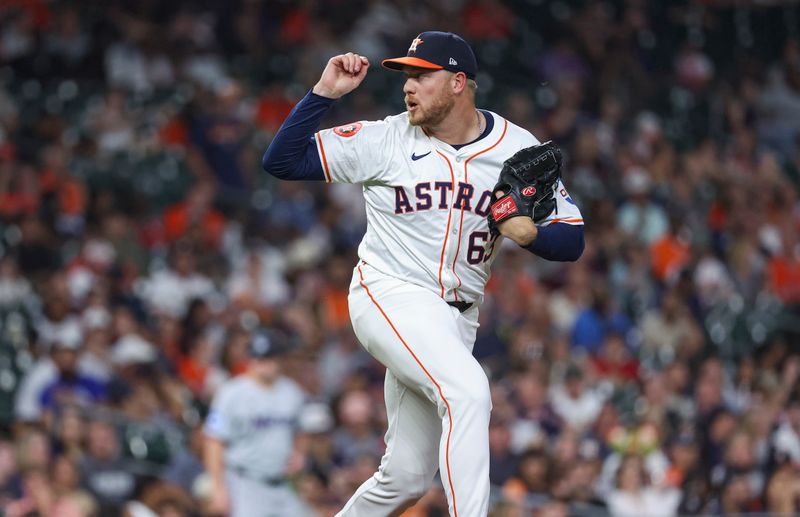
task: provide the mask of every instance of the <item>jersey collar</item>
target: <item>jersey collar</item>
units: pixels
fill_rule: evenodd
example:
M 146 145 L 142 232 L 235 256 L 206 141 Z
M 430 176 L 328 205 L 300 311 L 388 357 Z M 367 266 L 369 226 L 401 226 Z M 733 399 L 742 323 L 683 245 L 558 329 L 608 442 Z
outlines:
M 419 128 L 435 145 L 438 148 L 442 151 L 452 155 L 470 154 L 470 152 L 474 152 L 475 146 L 479 147 L 484 145 L 484 141 L 491 141 L 494 136 L 499 136 L 498 129 L 502 130 L 503 125 L 502 118 L 490 111 L 481 109 L 481 113 L 485 116 L 486 122 L 486 126 L 480 136 L 468 143 L 464 144 L 453 145 L 445 142 L 433 136 L 429 135 L 421 128 Z

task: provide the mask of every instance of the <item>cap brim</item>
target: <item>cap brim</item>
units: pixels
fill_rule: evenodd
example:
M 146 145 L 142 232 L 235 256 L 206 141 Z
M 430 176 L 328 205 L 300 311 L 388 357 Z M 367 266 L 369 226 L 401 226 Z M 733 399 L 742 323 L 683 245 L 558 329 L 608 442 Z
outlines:
M 442 70 L 444 67 L 428 61 L 419 58 L 406 56 L 397 58 L 383 60 L 381 64 L 384 68 L 395 71 L 403 71 L 405 67 L 411 67 L 434 70 Z

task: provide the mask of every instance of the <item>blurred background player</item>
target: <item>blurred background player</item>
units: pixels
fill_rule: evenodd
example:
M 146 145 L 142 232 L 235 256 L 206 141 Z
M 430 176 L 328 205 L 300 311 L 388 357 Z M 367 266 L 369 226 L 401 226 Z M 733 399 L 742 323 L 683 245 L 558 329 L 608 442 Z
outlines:
M 303 438 L 298 435 L 298 422 L 304 402 L 304 396 L 298 384 L 281 374 L 278 357 L 285 352 L 285 345 L 280 344 L 263 331 L 253 337 L 249 348 L 250 362 L 246 372 L 228 381 L 217 391 L 205 424 L 206 436 L 204 450 L 205 465 L 211 480 L 211 493 L 209 507 L 210 512 L 238 517 L 304 517 L 309 513 L 299 500 L 290 483 L 289 477 L 303 467 Z

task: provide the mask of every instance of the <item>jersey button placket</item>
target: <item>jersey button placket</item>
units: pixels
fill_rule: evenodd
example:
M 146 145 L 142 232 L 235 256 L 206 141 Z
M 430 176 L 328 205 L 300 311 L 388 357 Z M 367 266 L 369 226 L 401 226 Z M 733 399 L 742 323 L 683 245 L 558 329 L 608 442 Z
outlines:
M 450 235 L 445 246 L 444 262 L 442 280 L 445 290 L 445 298 L 449 300 L 452 291 L 456 283 L 455 278 L 449 266 L 452 262 L 457 245 L 458 227 L 458 220 L 454 209 L 457 192 L 457 188 L 460 167 L 453 166 L 452 171 L 448 168 L 447 175 L 448 179 L 452 178 L 453 184 L 448 212 L 448 217 L 450 221 Z M 461 160 L 460 156 L 455 156 L 445 151 L 442 153 L 455 163 Z
M 449 270 L 451 279 L 453 283 L 451 289 L 454 291 L 458 289 L 460 282 L 459 278 L 455 271 L 456 265 L 460 251 L 460 239 L 463 220 L 463 215 L 462 210 L 455 209 L 456 201 L 458 198 L 458 187 L 454 187 L 453 200 L 451 204 L 451 211 L 453 215 L 452 236 L 451 243 L 452 245 L 450 258 L 448 263 L 450 266 Z M 459 154 L 454 158 L 457 165 L 454 169 L 454 173 L 456 180 L 456 184 L 462 181 L 466 181 L 466 168 L 464 165 L 466 155 Z
M 453 193 L 449 204 L 450 234 L 446 247 L 444 266 L 445 276 L 444 276 L 447 280 L 445 284 L 448 299 L 450 295 L 450 292 L 453 288 L 455 281 L 449 266 L 452 262 L 457 243 L 456 243 L 458 231 L 458 220 L 454 207 L 456 196 L 456 185 L 454 185 Z

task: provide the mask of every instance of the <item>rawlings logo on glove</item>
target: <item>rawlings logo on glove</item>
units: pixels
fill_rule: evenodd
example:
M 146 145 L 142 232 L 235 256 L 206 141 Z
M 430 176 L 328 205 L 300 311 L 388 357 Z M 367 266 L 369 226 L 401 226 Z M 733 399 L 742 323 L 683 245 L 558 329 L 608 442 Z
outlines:
M 542 144 L 529 147 L 521 150 L 505 161 L 497 183 L 493 189 L 491 211 L 488 220 L 492 234 L 499 234 L 497 225 L 508 218 L 520 216 L 530 217 L 538 224 L 547 218 L 555 208 L 556 202 L 554 195 L 561 175 L 562 157 L 560 150 L 553 142 L 549 141 Z
M 497 221 L 501 221 L 517 212 L 518 210 L 513 198 L 508 195 L 501 200 L 493 204 L 491 208 L 491 216 Z

